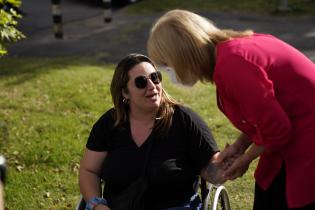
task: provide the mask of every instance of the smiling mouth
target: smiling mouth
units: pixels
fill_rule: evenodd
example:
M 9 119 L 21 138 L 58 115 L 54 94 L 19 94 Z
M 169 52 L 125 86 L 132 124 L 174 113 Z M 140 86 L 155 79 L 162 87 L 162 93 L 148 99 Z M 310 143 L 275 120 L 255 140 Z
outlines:
M 158 94 L 156 93 L 148 95 L 147 94 L 146 98 L 153 98 L 157 97 Z

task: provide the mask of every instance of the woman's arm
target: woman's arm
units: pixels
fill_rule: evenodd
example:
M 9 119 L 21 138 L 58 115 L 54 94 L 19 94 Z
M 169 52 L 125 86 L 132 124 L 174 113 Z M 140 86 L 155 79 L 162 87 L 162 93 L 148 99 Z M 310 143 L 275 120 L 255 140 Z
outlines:
M 246 134 L 242 133 L 233 144 L 229 145 L 230 144 L 227 144 L 223 151 L 219 154 L 215 161 L 216 162 L 222 165 L 230 159 L 234 157 L 234 158 L 243 154 L 248 148 L 252 143 L 252 142 L 248 137 Z
M 237 140 L 236 140 L 234 144 L 237 152 L 239 154 L 243 154 L 252 143 L 252 142 L 245 133 L 241 133 Z
M 228 166 L 224 172 L 223 177 L 227 179 L 228 180 L 233 180 L 237 178 L 242 176 L 248 169 L 249 166 L 251 162 L 263 153 L 264 149 L 264 147 L 259 145 L 253 144 L 252 144 L 250 148 L 243 154 L 239 156 Z
M 97 152 L 87 149 L 86 149 L 83 157 L 81 161 L 79 173 L 79 182 L 81 194 L 83 195 L 85 201 L 89 201 L 91 198 L 96 197 L 102 197 L 101 192 L 101 181 L 100 176 L 103 163 L 107 155 L 107 152 Z M 106 208 L 101 208 L 102 205 L 98 205 L 95 209 L 108 209 L 108 208 L 104 206 Z
M 202 178 L 203 178 L 211 183 L 216 184 L 221 184 L 225 182 L 229 177 L 225 177 L 226 173 L 224 170 L 228 168 L 228 165 L 232 163 L 235 159 L 243 154 L 252 143 L 246 134 L 242 133 L 235 142 L 231 145 L 227 145 L 223 151 L 215 153 L 209 161 L 207 165 L 201 170 L 201 174 Z
M 209 161 L 207 165 L 201 170 L 200 174 L 203 179 L 213 184 L 223 184 L 226 180 L 223 176 L 223 170 L 217 162 L 216 160 L 218 157 L 220 153 L 221 152 L 216 152 Z

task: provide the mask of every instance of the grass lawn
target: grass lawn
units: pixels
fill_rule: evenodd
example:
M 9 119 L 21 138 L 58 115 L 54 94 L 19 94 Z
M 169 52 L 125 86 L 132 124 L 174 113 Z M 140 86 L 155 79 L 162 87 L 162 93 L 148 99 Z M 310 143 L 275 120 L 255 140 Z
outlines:
M 31 210 L 38 209 L 51 210 L 74 209 L 75 204 L 79 197 L 78 178 L 78 169 L 80 160 L 90 129 L 93 124 L 103 112 L 112 106 L 109 88 L 114 65 L 101 63 L 91 59 L 75 58 L 41 59 L 2 58 L 0 65 L 0 153 L 7 157 L 9 174 L 5 190 L 6 207 L 10 210 Z M 191 107 L 196 111 L 207 121 L 221 149 L 227 142 L 231 143 L 236 137 L 238 132 L 230 124 L 217 109 L 214 88 L 209 85 L 198 84 L 193 88 L 189 89 L 181 87 L 173 86 L 165 75 L 163 84 L 165 88 L 174 98 Z M 253 172 L 254 164 L 241 179 L 226 184 L 230 193 L 233 210 L 250 210 L 253 197 Z

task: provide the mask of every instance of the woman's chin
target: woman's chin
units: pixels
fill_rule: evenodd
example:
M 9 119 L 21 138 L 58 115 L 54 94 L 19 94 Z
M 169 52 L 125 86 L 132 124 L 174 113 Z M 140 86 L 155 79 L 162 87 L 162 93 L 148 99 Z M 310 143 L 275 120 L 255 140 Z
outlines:
M 160 101 L 153 101 L 149 103 L 148 103 L 146 107 L 149 109 L 152 109 L 152 111 L 156 111 L 159 107 L 160 105 Z

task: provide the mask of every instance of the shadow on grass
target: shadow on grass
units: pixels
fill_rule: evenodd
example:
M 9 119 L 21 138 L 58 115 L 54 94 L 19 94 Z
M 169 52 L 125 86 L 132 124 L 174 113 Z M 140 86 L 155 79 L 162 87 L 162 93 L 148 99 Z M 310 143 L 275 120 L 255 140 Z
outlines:
M 32 80 L 40 75 L 48 73 L 52 71 L 62 71 L 67 69 L 70 67 L 95 66 L 101 66 L 105 64 L 95 59 L 78 57 L 69 57 L 65 58 L 1 58 L 0 63 L 0 78 L 11 78 L 7 83 L 6 81 L 5 86 L 12 86 L 20 84 Z

